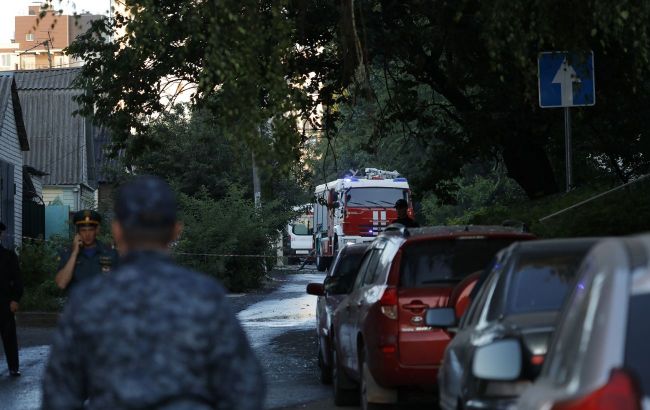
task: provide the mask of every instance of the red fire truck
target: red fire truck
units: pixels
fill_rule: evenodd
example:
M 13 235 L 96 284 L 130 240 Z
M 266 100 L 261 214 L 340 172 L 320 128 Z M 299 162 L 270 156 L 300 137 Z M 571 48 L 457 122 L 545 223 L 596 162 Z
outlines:
M 317 186 L 315 190 L 314 217 L 314 241 L 317 270 L 322 271 L 326 270 L 339 249 L 349 243 L 371 242 L 393 220 L 398 217 L 394 206 L 398 199 L 405 199 L 409 206 L 408 215 L 414 217 L 409 186 L 406 178 L 401 177 L 397 171 L 385 171 L 366 167 L 364 175 L 349 176 Z

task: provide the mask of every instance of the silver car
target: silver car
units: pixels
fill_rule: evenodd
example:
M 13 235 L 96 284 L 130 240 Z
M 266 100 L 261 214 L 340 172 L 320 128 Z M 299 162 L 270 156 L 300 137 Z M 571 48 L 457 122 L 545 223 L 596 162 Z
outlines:
M 532 386 L 523 393 L 516 405 L 518 409 L 568 410 L 573 409 L 650 409 L 650 355 L 647 350 L 650 337 L 650 235 L 606 240 L 593 248 L 585 259 L 578 274 L 578 280 L 565 306 L 540 376 Z

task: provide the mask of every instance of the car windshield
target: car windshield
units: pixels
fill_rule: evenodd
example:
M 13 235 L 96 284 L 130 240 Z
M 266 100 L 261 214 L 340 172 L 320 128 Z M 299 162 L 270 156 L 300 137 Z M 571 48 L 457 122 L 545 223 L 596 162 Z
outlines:
M 650 294 L 639 294 L 631 297 L 629 302 L 628 313 L 628 317 L 625 352 L 625 363 L 624 367 L 633 373 L 644 396 L 650 392 L 650 355 L 647 354 L 647 341 L 650 340 L 650 328 L 647 324 L 646 320 L 646 316 L 650 310 Z
M 301 223 L 295 223 L 293 226 L 292 231 L 294 235 L 310 235 L 309 230 L 309 228 L 305 225 Z
M 418 241 L 404 246 L 403 251 L 401 267 L 400 283 L 402 287 L 418 287 L 443 283 L 452 283 L 457 282 L 474 272 L 484 269 L 493 258 L 498 251 L 512 243 L 515 238 L 493 238 L 479 236 L 481 237 L 462 238 L 450 240 L 442 240 L 438 239 L 427 241 Z
M 585 252 L 581 251 L 573 253 L 560 255 L 556 254 L 521 257 L 514 268 L 513 273 L 510 277 L 507 293 L 505 315 L 539 312 L 555 311 L 561 308 L 579 264 Z
M 407 191 L 403 189 L 393 188 L 350 188 L 346 193 L 346 205 L 354 207 L 393 207 L 398 199 L 407 199 Z

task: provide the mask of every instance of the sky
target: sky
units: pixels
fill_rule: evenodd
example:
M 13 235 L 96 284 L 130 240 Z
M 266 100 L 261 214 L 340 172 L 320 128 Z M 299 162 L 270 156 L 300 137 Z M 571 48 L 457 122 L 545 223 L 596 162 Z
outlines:
M 40 1 L 24 0 L 0 0 L 0 4 L 2 4 L 2 11 L 0 14 L 0 44 L 8 43 L 13 36 L 14 32 L 14 17 L 18 15 L 27 15 L 28 6 L 33 4 L 37 5 L 42 3 Z M 110 0 L 52 0 L 56 10 L 62 9 L 65 14 L 81 13 L 87 11 L 94 14 L 106 14 L 110 6 Z

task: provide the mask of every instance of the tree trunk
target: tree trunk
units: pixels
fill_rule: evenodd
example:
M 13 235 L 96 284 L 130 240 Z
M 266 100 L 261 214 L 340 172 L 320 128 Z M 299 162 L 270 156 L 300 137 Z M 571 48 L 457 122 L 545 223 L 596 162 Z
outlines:
M 542 147 L 527 140 L 523 137 L 519 136 L 520 137 L 506 142 L 503 146 L 502 154 L 509 176 L 515 180 L 524 190 L 529 198 L 533 199 L 556 193 L 558 192 L 558 188 L 550 161 L 546 153 Z

